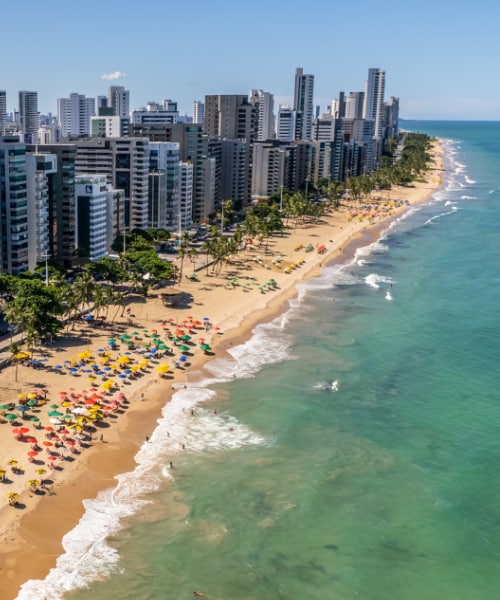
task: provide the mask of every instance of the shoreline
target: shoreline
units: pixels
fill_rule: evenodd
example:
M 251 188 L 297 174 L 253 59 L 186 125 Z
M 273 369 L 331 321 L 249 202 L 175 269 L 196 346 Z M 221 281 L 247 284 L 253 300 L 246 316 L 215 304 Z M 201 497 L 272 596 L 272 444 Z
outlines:
M 441 180 L 433 176 L 435 170 L 443 167 L 444 158 L 442 145 L 437 141 L 434 146 L 434 166 L 425 174 L 430 181 L 411 188 L 394 188 L 390 197 L 408 200 L 410 204 L 403 204 L 372 222 L 349 220 L 347 209 L 325 216 L 321 224 L 307 224 L 297 228 L 287 236 L 272 238 L 274 254 L 285 255 L 288 259 L 281 264 L 292 262 L 294 257 L 303 256 L 307 262 L 289 274 L 284 274 L 282 265 L 278 271 L 269 263 L 265 268 L 254 262 L 255 251 L 246 252 L 250 257 L 236 265 L 234 260 L 219 277 L 208 274 L 200 274 L 201 284 L 186 283 L 184 289 L 192 290 L 193 305 L 180 309 L 165 308 L 156 298 L 132 307 L 137 318 L 131 326 L 125 319 L 116 324 L 128 331 L 146 324 L 157 327 L 166 314 L 176 316 L 178 321 L 187 314 L 208 314 L 210 321 L 222 329 L 209 334 L 201 329 L 197 332 L 209 337 L 214 350 L 212 355 L 196 353 L 189 360 L 189 369 L 174 369 L 174 378 L 160 379 L 154 369 L 131 384 L 127 410 L 104 433 L 104 442 L 93 439 L 90 448 L 55 476 L 52 489 L 56 494 L 27 499 L 27 490 L 23 490 L 24 510 L 16 510 L 6 505 L 1 507 L 0 539 L 7 550 L 1 553 L 0 564 L 4 577 L 4 599 L 16 598 L 21 584 L 32 579 L 44 579 L 63 551 L 62 539 L 79 521 L 85 511 L 83 500 L 96 497 L 100 491 L 114 487 L 118 475 L 132 471 L 136 465 L 135 457 L 145 440 L 155 429 L 163 408 L 175 391 L 172 386 L 186 383 L 186 373 L 199 373 L 208 361 L 225 355 L 228 349 L 249 340 L 256 324 L 270 321 L 283 312 L 289 300 L 297 295 L 297 285 L 318 275 L 324 266 L 346 261 L 357 249 L 376 239 L 389 223 L 406 212 L 412 205 L 425 202 L 441 187 Z M 278 281 L 278 289 L 262 292 L 254 285 L 246 292 L 241 288 L 228 290 L 226 281 L 235 271 L 241 280 L 249 281 L 251 275 L 261 280 L 271 276 Z M 304 238 L 312 243 L 316 241 L 327 244 L 326 253 L 297 254 L 293 246 Z M 51 386 L 73 385 L 72 375 L 56 375 L 50 378 Z M 91 346 L 93 352 L 103 341 L 95 337 L 90 342 L 80 344 L 82 348 Z M 0 426 L 0 440 L 4 438 L 6 423 Z M 50 389 L 51 401 L 56 397 L 57 389 Z M 75 352 L 74 348 L 66 348 L 60 352 Z M 147 389 L 147 399 L 141 398 Z M 264 255 L 264 263 L 271 259 Z

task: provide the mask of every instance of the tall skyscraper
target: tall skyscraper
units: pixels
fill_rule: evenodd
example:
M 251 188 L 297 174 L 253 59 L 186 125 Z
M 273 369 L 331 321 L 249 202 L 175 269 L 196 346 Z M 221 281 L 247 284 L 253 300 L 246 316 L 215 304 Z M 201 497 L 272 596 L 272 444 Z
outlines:
M 6 116 L 7 113 L 6 108 L 6 91 L 0 90 L 0 136 L 6 135 L 6 125 L 7 121 Z
M 385 78 L 385 71 L 377 68 L 370 68 L 368 72 L 368 79 L 366 83 L 366 87 L 364 103 L 364 110 L 363 117 L 368 120 L 372 120 L 375 122 L 374 131 L 374 137 L 378 139 L 382 138 L 383 134 L 384 108 Z
M 108 107 L 112 107 L 114 115 L 122 117 L 127 118 L 129 117 L 130 107 L 129 109 L 130 104 L 129 91 L 123 86 L 110 86 L 109 90 L 108 101 Z
M 295 134 L 296 139 L 307 140 L 311 140 L 313 113 L 314 75 L 308 74 L 303 74 L 303 68 L 297 68 L 295 76 L 294 103 L 293 109 L 297 111 L 296 136 Z
M 58 125 L 61 129 L 61 134 L 64 139 L 70 136 L 86 136 L 90 135 L 90 129 L 91 117 L 95 115 L 95 98 L 87 98 L 83 95 L 77 93 L 73 93 L 67 98 L 59 98 L 57 102 L 57 107 L 58 113 L 57 117 Z
M 195 124 L 199 124 L 203 125 L 204 121 L 205 113 L 205 105 L 203 102 L 199 101 L 194 101 L 193 104 L 193 123 Z
M 31 91 L 19 91 L 19 120 L 20 128 L 24 138 L 24 142 L 36 144 L 38 141 L 38 131 L 40 124 L 40 119 L 38 109 L 38 97 L 37 92 Z
M 260 90 L 252 89 L 249 94 L 249 102 L 256 107 L 257 113 L 257 132 L 256 139 L 259 141 L 265 141 L 273 138 L 274 128 L 274 98 L 271 93 Z
M 26 145 L 19 141 L 19 136 L 2 136 L 0 140 L 0 211 L 2 215 L 0 222 L 0 274 L 10 274 L 15 275 L 28 269 L 28 225 L 26 155 Z

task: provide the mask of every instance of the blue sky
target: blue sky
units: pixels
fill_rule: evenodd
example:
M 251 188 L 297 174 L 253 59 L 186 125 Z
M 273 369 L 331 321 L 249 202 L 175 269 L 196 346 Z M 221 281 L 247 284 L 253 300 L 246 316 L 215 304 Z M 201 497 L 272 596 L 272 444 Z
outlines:
M 106 94 L 110 84 L 124 85 L 131 93 L 131 108 L 142 106 L 149 100 L 177 99 L 181 113 L 191 114 L 193 99 L 203 100 L 205 94 L 226 93 L 246 94 L 253 87 L 274 93 L 277 102 L 285 102 L 293 93 L 295 67 L 315 75 L 315 102 L 323 109 L 341 91 L 362 91 L 370 66 L 386 70 L 386 97 L 400 97 L 400 117 L 418 119 L 473 119 L 500 120 L 500 79 L 496 63 L 500 56 L 499 9 L 491 0 L 476 0 L 470 3 L 442 0 L 412 2 L 360 0 L 356 2 L 277 0 L 209 0 L 134 2 L 127 0 L 44 0 L 26 0 L 22 3 L 1 1 L 0 10 L 2 60 L 0 66 L 0 89 L 6 89 L 8 111 L 16 108 L 18 90 L 38 90 L 40 112 L 56 112 L 56 99 L 76 92 L 91 96 Z M 123 75 L 114 80 L 101 78 L 107 74 Z

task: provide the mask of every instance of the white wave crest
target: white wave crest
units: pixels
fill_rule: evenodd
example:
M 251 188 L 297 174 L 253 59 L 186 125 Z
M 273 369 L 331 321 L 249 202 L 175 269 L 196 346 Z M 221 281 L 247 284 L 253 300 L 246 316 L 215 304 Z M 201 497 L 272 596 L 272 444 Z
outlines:
M 365 280 L 366 284 L 375 289 L 380 289 L 380 283 L 392 284 L 393 280 L 389 277 L 384 276 L 375 274 L 371 274 L 367 276 L 366 275 Z

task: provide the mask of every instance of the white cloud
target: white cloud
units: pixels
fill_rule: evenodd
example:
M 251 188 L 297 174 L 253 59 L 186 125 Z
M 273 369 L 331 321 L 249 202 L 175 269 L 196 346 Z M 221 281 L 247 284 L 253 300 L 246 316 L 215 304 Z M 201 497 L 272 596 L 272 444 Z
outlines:
M 126 76 L 126 73 L 119 71 L 115 71 L 110 73 L 105 73 L 101 75 L 101 79 L 110 81 L 115 80 L 122 78 Z

